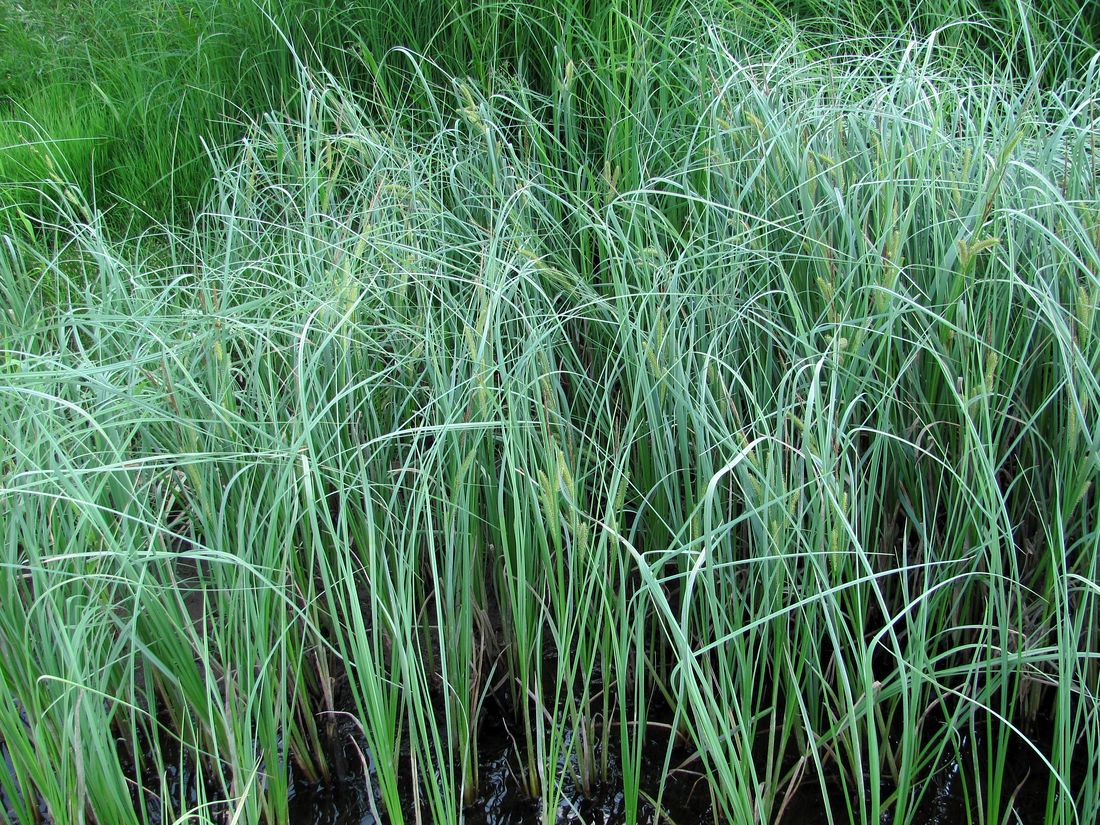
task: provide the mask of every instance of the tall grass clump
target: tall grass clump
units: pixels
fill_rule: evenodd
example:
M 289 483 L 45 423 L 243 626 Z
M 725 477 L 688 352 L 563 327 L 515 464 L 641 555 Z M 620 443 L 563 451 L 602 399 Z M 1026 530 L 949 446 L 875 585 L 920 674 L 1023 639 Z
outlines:
M 289 821 L 289 777 L 348 782 L 335 719 L 354 716 L 376 815 L 388 821 L 460 822 L 480 790 L 479 733 L 491 715 L 507 720 L 517 785 L 543 823 L 567 814 L 567 793 L 620 785 L 628 823 L 664 806 L 664 788 L 641 785 L 655 735 L 667 776 L 694 773 L 719 822 L 777 822 L 808 796 L 835 822 L 925 822 L 943 801 L 946 772 L 968 822 L 1016 822 L 1024 783 L 1044 823 L 1091 823 L 1100 815 L 1100 572 L 1098 559 L 1100 218 L 1096 60 L 1054 85 L 1038 66 L 960 67 L 957 49 L 903 35 L 858 52 L 749 28 L 743 13 L 611 3 L 546 45 L 536 73 L 497 41 L 461 75 L 444 58 L 485 44 L 450 27 L 418 53 L 364 46 L 343 80 L 299 66 L 289 110 L 255 118 L 231 149 L 211 152 L 212 180 L 194 224 L 121 238 L 96 204 L 63 178 L 35 189 L 53 218 L 0 239 L 0 588 L 0 817 L 10 822 Z M 562 21 L 541 9 L 485 5 L 459 19 L 484 32 L 547 31 Z

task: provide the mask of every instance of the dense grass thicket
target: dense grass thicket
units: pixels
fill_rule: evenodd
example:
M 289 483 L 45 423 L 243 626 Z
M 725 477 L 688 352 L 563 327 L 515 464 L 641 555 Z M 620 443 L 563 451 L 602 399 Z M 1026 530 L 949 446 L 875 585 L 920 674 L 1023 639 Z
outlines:
M 129 0 L 32 0 L 24 6 L 5 0 L 0 7 L 0 154 L 0 203 L 16 204 L 33 217 L 48 219 L 57 212 L 51 203 L 42 201 L 35 182 L 49 178 L 77 186 L 85 199 L 109 214 L 112 224 L 146 227 L 159 221 L 188 222 L 211 176 L 208 152 L 220 150 L 241 135 L 240 121 L 286 105 L 297 93 L 295 62 L 287 38 L 318 44 L 316 57 L 335 58 L 335 52 L 319 44 L 340 45 L 341 3 L 316 0 L 263 4 L 249 0 L 207 0 L 134 3 Z
M 128 0 L 2 0 L 0 12 L 0 204 L 16 205 L 32 217 L 52 218 L 55 205 L 42 201 L 36 183 L 51 178 L 72 184 L 116 226 L 144 228 L 162 221 L 187 226 L 210 181 L 209 152 L 229 151 L 249 119 L 295 107 L 300 89 L 296 70 L 302 63 L 331 72 L 360 91 L 377 84 L 395 46 L 429 58 L 445 75 L 470 77 L 488 93 L 501 78 L 520 77 L 534 92 L 553 93 L 563 54 L 578 61 L 592 57 L 602 62 L 601 80 L 619 84 L 608 72 L 639 73 L 629 42 L 639 37 L 626 20 L 653 34 L 652 19 L 693 18 L 701 10 L 684 0 L 590 0 L 571 4 L 429 0 L 166 0 L 136 4 Z M 1100 5 L 1069 0 L 1048 0 L 1034 8 L 1031 0 L 894 0 L 867 4 L 856 0 L 723 0 L 705 14 L 721 16 L 762 54 L 796 36 L 802 51 L 825 59 L 838 41 L 867 52 L 903 32 L 939 45 L 938 59 L 983 72 L 1011 67 L 1054 84 L 1085 71 L 1100 33 Z M 390 79 L 379 100 L 397 107 L 407 89 Z
M 368 744 L 380 819 L 457 824 L 479 787 L 478 729 L 489 713 L 513 718 L 517 781 L 545 822 L 556 821 L 563 784 L 622 783 L 628 823 L 637 821 L 643 749 L 654 734 L 685 747 L 720 823 L 776 822 L 794 794 L 816 793 L 834 823 L 926 822 L 947 765 L 967 822 L 1016 823 L 1019 753 L 1028 753 L 1044 822 L 1087 825 L 1100 818 L 1100 378 L 1100 65 L 1095 7 L 1015 2 L 693 4 L 667 2 L 298 4 L 278 18 L 239 3 L 41 3 L 0 7 L 22 46 L 5 53 L 0 205 L 0 821 L 22 823 L 287 822 L 289 774 L 334 782 L 332 722 L 351 712 Z

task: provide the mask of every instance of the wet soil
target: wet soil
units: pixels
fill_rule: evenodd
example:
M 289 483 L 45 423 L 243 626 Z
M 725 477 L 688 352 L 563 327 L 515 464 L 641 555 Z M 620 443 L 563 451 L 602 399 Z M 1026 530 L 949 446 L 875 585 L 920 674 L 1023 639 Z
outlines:
M 519 781 L 519 760 L 504 721 L 484 727 L 479 743 L 480 794 L 463 812 L 468 825 L 533 825 L 541 820 L 538 804 L 526 796 Z M 673 771 L 664 783 L 659 812 L 654 800 L 665 770 L 667 740 L 661 735 L 648 736 L 643 757 L 639 825 L 720 825 L 725 821 L 716 816 L 700 774 L 688 768 Z M 376 825 L 374 811 L 382 809 L 380 797 L 371 798 L 371 777 L 359 770 L 330 785 L 296 781 L 291 790 L 291 822 L 297 825 Z M 968 795 L 961 773 L 973 770 L 971 757 L 978 751 L 965 735 L 960 744 L 961 757 L 945 759 L 937 770 L 928 794 L 916 813 L 915 821 L 938 825 L 960 825 L 974 820 L 973 781 Z M 625 825 L 627 819 L 617 760 L 611 757 L 608 781 L 584 794 L 567 778 L 555 816 L 558 825 Z M 1012 796 L 1013 820 L 1021 825 L 1039 825 L 1043 822 L 1047 788 L 1047 773 L 1034 749 L 1017 742 L 1011 749 L 1004 784 Z M 824 797 L 817 780 L 808 777 L 782 806 L 781 822 L 802 825 L 824 825 L 830 822 L 845 823 L 851 818 L 837 782 Z M 366 751 L 357 730 L 351 722 L 341 725 L 340 735 L 346 738 L 345 757 L 349 766 L 360 762 L 356 746 Z M 692 757 L 686 748 L 673 748 L 671 763 L 674 768 Z M 404 811 L 406 821 L 417 822 L 411 792 Z M 422 811 L 420 821 L 431 822 L 431 817 Z
M 289 806 L 292 825 L 384 825 L 374 814 L 382 808 L 367 747 L 355 721 L 344 715 L 336 726 L 334 747 L 342 748 L 342 761 L 348 768 L 339 779 L 317 784 L 292 775 Z M 637 822 L 641 825 L 721 825 L 723 820 L 715 816 L 707 790 L 688 749 L 674 746 L 668 763 L 673 767 L 663 784 L 659 810 L 655 798 L 666 770 L 667 730 L 659 723 L 645 741 Z M 490 714 L 479 736 L 479 794 L 463 812 L 467 825 L 533 825 L 541 820 L 538 803 L 527 796 L 520 784 L 520 762 L 506 712 Z M 929 792 L 914 819 L 932 825 L 958 825 L 974 820 L 976 801 L 973 797 L 976 758 L 982 750 L 964 734 L 956 754 L 946 758 L 937 769 Z M 567 778 L 554 818 L 561 825 L 626 825 L 627 803 L 621 788 L 618 760 L 609 754 L 608 780 L 584 793 Z M 1044 820 L 1048 773 L 1037 752 L 1021 741 L 1011 744 L 1004 786 L 1012 796 L 1013 820 L 1021 825 L 1040 825 Z M 828 823 L 830 810 L 836 823 L 846 823 L 850 818 L 837 781 L 824 796 L 816 780 L 809 777 L 782 807 L 781 822 L 814 825 Z M 174 797 L 193 805 L 197 800 L 194 774 L 182 758 L 174 764 L 167 759 L 167 785 Z M 405 821 L 431 823 L 431 817 L 424 809 L 417 818 L 411 781 L 406 782 Z M 1042 749 L 1046 744 L 1042 731 L 1052 729 L 1048 718 L 1038 720 L 1033 741 Z M 11 821 L 16 821 L 1 788 L 0 803 Z M 4 748 L 0 744 L 0 767 L 10 768 Z M 149 777 L 145 787 L 158 787 L 160 778 Z M 145 799 L 155 824 L 154 800 Z M 965 790 L 964 774 L 970 774 L 970 793 Z M 218 822 L 220 813 L 216 806 L 208 811 Z M 40 823 L 51 823 L 42 807 Z M 142 803 L 134 793 L 135 807 Z
M 376 793 L 370 754 L 359 727 L 348 712 L 338 713 L 331 745 L 338 778 L 317 784 L 291 771 L 290 822 L 294 825 L 375 825 L 382 803 Z M 713 825 L 722 821 L 715 815 L 699 763 L 687 747 L 668 747 L 670 712 L 650 707 L 653 724 L 644 742 L 637 821 L 642 825 Z M 478 734 L 479 794 L 463 812 L 467 825 L 525 825 L 541 821 L 539 805 L 522 789 L 518 730 L 513 711 L 492 697 L 493 708 L 484 715 Z M 955 825 L 971 821 L 975 813 L 974 776 L 980 776 L 984 750 L 974 733 L 962 736 L 957 747 L 937 767 L 930 787 L 914 820 L 935 825 Z M 556 812 L 557 823 L 626 824 L 628 807 L 621 788 L 621 772 L 617 754 L 608 754 L 608 779 L 584 793 L 567 777 Z M 1043 823 L 1049 773 L 1036 751 L 1021 740 L 1012 742 L 1004 784 L 1006 796 L 1012 794 L 1013 821 L 1023 825 Z M 850 819 L 840 776 L 827 773 L 824 794 L 811 768 L 796 792 L 780 804 L 782 823 L 814 824 L 830 822 L 846 823 Z M 142 751 L 159 751 L 167 774 L 163 779 L 172 797 L 190 807 L 197 802 L 196 773 L 171 735 L 154 735 L 158 742 L 145 742 Z M 157 823 L 158 800 L 137 793 L 138 786 L 162 788 L 162 778 L 148 773 L 150 760 L 129 752 L 126 738 L 118 739 L 119 756 L 128 775 L 134 778 L 134 807 L 147 806 L 152 823 Z M 1025 732 L 1041 751 L 1049 751 L 1052 729 L 1048 707 Z M 412 779 L 406 776 L 404 806 L 405 821 L 431 823 L 431 816 L 425 811 L 416 812 Z M 201 587 L 186 588 L 185 605 L 195 622 L 205 611 Z M 353 710 L 345 679 L 340 679 L 335 705 L 345 711 Z M 198 568 L 183 568 L 174 584 L 195 585 L 202 575 Z M 0 734 L 0 770 L 13 771 Z M 0 806 L 13 822 L 10 803 L 0 786 Z M 216 798 L 217 788 L 209 787 L 203 797 Z M 494 630 L 499 634 L 499 617 L 490 617 Z M 170 714 L 156 714 L 167 726 Z M 40 807 L 40 822 L 50 822 Z M 209 813 L 218 821 L 217 804 Z M 883 787 L 883 799 L 892 789 Z
M 690 750 L 674 746 L 668 763 L 673 768 L 663 783 L 658 811 L 655 798 L 666 770 L 668 730 L 658 722 L 657 730 L 647 737 L 643 754 L 638 822 L 642 825 L 721 825 L 725 821 L 715 815 L 707 789 Z M 533 825 L 541 820 L 538 804 L 525 794 L 519 781 L 520 763 L 514 740 L 509 732 L 507 713 L 492 715 L 493 721 L 483 726 L 479 740 L 480 795 L 463 812 L 468 825 Z M 379 796 L 371 797 L 371 776 L 360 769 L 329 785 L 297 780 L 292 785 L 290 811 L 293 825 L 376 825 L 374 810 L 382 810 Z M 943 759 L 913 820 L 931 825 L 959 825 L 973 821 L 977 813 L 973 776 L 981 775 L 984 749 L 968 735 L 962 735 L 957 751 Z M 1019 739 L 1011 743 L 1003 782 L 1017 825 L 1040 825 L 1044 822 L 1048 772 L 1035 748 Z M 559 825 L 573 824 L 626 825 L 626 804 L 621 787 L 618 759 L 610 756 L 608 781 L 585 794 L 567 778 L 555 817 Z M 850 818 L 837 775 L 824 795 L 815 777 L 807 777 L 781 806 L 781 822 L 802 825 L 824 825 L 830 822 L 847 823 Z M 352 721 L 341 722 L 337 735 L 344 738 L 344 759 L 349 766 L 361 765 L 359 751 L 367 752 L 359 731 Z M 1044 714 L 1031 727 L 1028 738 L 1041 750 L 1049 746 L 1050 718 Z M 405 821 L 417 822 L 411 791 L 405 801 Z M 422 811 L 420 821 L 431 822 L 431 817 Z M 893 790 L 883 786 L 883 799 Z
M 479 795 L 463 810 L 467 825 L 527 825 L 541 821 L 539 803 L 525 794 L 520 779 L 520 759 L 506 714 L 497 713 L 481 727 L 479 739 Z M 665 767 L 666 739 L 656 732 L 647 738 L 643 759 L 638 822 L 645 825 L 659 821 L 684 825 L 714 822 L 709 799 L 699 775 L 686 769 L 673 772 L 665 783 L 660 802 L 664 815 L 658 819 L 655 799 Z M 312 825 L 374 825 L 377 821 L 372 811 L 382 809 L 379 795 L 371 799 L 372 778 L 361 770 L 346 776 L 342 782 L 327 786 L 299 780 L 292 785 L 291 822 Z M 555 819 L 560 823 L 625 823 L 627 806 L 621 786 L 619 760 L 609 754 L 608 780 L 589 789 L 587 796 L 567 775 Z M 359 750 L 366 754 L 366 746 L 353 722 L 341 722 L 339 735 L 345 738 L 344 759 L 349 766 L 360 764 Z M 415 821 L 414 799 L 409 788 L 404 812 L 408 821 Z M 672 762 L 674 768 L 692 755 L 686 749 L 674 748 Z M 422 812 L 423 822 L 431 818 Z

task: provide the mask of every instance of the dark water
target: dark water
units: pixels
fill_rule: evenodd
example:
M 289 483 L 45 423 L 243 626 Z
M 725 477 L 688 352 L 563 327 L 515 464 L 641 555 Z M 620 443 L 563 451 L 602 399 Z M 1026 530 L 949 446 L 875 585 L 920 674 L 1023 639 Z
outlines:
M 520 760 L 501 716 L 482 726 L 478 742 L 479 758 L 479 796 L 463 810 L 467 825 L 524 825 L 540 821 L 539 803 L 529 798 L 520 786 Z M 290 811 L 294 825 L 374 825 L 377 821 L 372 812 L 369 778 L 361 770 L 330 786 L 299 781 L 293 784 Z M 618 760 L 609 756 L 608 781 L 590 788 L 586 796 L 567 775 L 556 817 L 558 823 L 625 823 L 627 805 L 621 787 Z M 686 772 L 675 773 L 665 783 L 660 802 L 665 815 L 658 820 L 656 806 L 645 798 L 639 800 L 639 822 L 687 825 L 714 821 L 704 784 L 697 775 Z M 641 786 L 644 794 L 656 795 L 665 766 L 666 743 L 656 735 L 647 740 L 643 758 Z M 353 740 L 365 754 L 366 750 L 351 722 L 339 731 L 349 741 L 343 756 L 349 766 L 361 762 Z M 673 766 L 691 756 L 685 749 L 674 749 Z M 410 792 L 405 812 L 408 821 L 414 821 L 415 813 Z M 375 809 L 382 810 L 379 796 L 374 796 Z M 422 821 L 429 822 L 431 817 L 424 813 Z
M 527 797 L 519 785 L 520 767 L 514 743 L 500 724 L 483 728 L 479 741 L 480 795 L 463 812 L 468 825 L 531 825 L 540 821 L 538 804 Z M 656 734 L 648 739 L 644 753 L 638 821 L 642 825 L 714 825 L 723 821 L 715 817 L 705 783 L 696 770 L 674 771 L 664 783 L 660 817 L 652 799 L 660 787 L 665 768 L 667 740 Z M 367 778 L 362 770 L 328 786 L 299 781 L 293 785 L 290 811 L 293 825 L 375 825 Z M 959 742 L 960 762 L 948 757 L 936 770 L 928 793 L 913 820 L 931 825 L 960 825 L 972 821 L 976 812 L 972 778 L 968 794 L 962 773 L 974 771 L 969 757 L 979 751 L 965 734 Z M 1043 822 L 1048 773 L 1032 748 L 1018 742 L 1010 748 L 1004 793 L 1012 795 L 1013 823 L 1039 825 Z M 625 825 L 626 809 L 616 760 L 610 759 L 609 781 L 585 794 L 567 779 L 555 818 L 558 823 Z M 837 780 L 824 796 L 815 776 L 809 775 L 782 808 L 782 824 L 813 825 L 828 823 L 830 809 L 835 823 L 846 823 L 851 819 Z M 359 755 L 350 744 L 359 734 L 350 724 L 339 732 L 350 742 L 344 756 L 349 765 L 359 763 Z M 674 748 L 671 763 L 675 767 L 692 755 L 684 748 Z M 416 821 L 411 796 L 405 809 L 406 821 Z M 431 817 L 424 812 L 421 821 L 431 823 Z M 374 797 L 375 808 L 381 810 L 380 798 Z M 890 793 L 883 788 L 883 799 Z
M 327 783 L 311 783 L 299 778 L 291 782 L 290 823 L 299 825 L 382 825 L 372 811 L 382 810 L 381 800 L 369 790 L 374 786 L 369 753 L 356 724 L 347 716 L 336 725 L 334 748 L 342 751 L 334 761 L 348 766 L 341 778 Z M 711 806 L 706 784 L 686 748 L 674 748 L 669 762 L 674 768 L 663 784 L 660 816 L 654 801 L 666 768 L 667 728 L 659 725 L 644 747 L 638 821 L 642 825 L 714 825 L 717 821 Z M 467 825 L 526 825 L 540 822 L 540 807 L 521 790 L 519 760 L 503 714 L 490 714 L 479 735 L 479 796 L 463 811 Z M 936 769 L 928 794 L 913 820 L 934 825 L 961 825 L 972 820 L 975 813 L 973 757 L 984 750 L 963 734 L 955 758 L 948 758 Z M 625 825 L 627 806 L 621 788 L 618 760 L 609 757 L 608 781 L 583 793 L 567 778 L 556 813 L 557 823 Z M 1048 772 L 1037 753 L 1020 741 L 1010 746 L 1004 794 L 1012 796 L 1013 824 L 1038 825 L 1043 822 Z M 838 780 L 823 794 L 816 778 L 809 775 L 782 809 L 782 822 L 811 825 L 828 822 L 830 809 L 837 824 L 850 821 Z M 196 800 L 194 772 L 186 769 L 186 759 L 167 760 L 167 783 L 174 797 L 193 804 Z M 408 780 L 404 814 L 407 822 L 417 821 L 413 794 Z M 0 740 L 0 769 L 11 771 L 10 758 Z M 1046 745 L 1041 719 L 1033 738 L 1041 749 Z M 0 804 L 12 822 L 16 819 L 0 787 Z M 158 788 L 161 778 L 149 776 L 145 786 Z M 51 822 L 40 804 L 40 822 Z M 423 810 L 419 821 L 431 823 L 431 816 Z M 212 810 L 215 822 L 225 813 Z

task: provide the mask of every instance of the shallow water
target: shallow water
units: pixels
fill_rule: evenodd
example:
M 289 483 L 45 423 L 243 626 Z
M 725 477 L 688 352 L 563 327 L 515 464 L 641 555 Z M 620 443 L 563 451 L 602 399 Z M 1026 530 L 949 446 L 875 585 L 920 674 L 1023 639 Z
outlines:
M 480 796 L 463 812 L 467 825 L 528 825 L 539 822 L 538 805 L 524 795 L 516 778 L 520 769 L 514 745 L 502 724 L 484 727 L 479 742 Z M 293 785 L 290 812 L 294 825 L 375 825 L 367 779 L 361 769 L 328 786 L 299 781 Z M 640 804 L 639 825 L 714 825 L 715 819 L 705 787 L 698 774 L 683 770 L 665 782 L 661 803 L 664 814 L 658 818 L 655 806 L 644 798 Z M 609 781 L 586 796 L 567 779 L 555 820 L 561 825 L 572 823 L 622 825 L 627 821 L 616 761 L 612 759 Z M 1036 753 L 1020 743 L 1012 749 L 1005 781 L 1009 793 L 1014 792 L 1012 821 L 1021 825 L 1039 825 L 1043 822 L 1046 793 L 1046 774 Z M 960 763 L 948 760 L 937 769 L 931 792 L 913 820 L 931 825 L 961 825 L 972 820 L 967 808 L 974 802 L 964 797 Z M 833 822 L 844 823 L 850 819 L 838 786 L 830 789 L 830 800 L 824 801 L 817 781 L 808 777 L 783 808 L 782 822 L 797 825 L 824 825 L 830 821 L 826 808 L 832 806 Z M 641 785 L 644 794 L 656 794 L 665 765 L 665 740 L 653 735 L 646 744 Z M 350 742 L 359 735 L 350 723 L 338 732 L 349 741 L 344 755 L 349 765 L 359 764 L 359 756 Z M 686 749 L 674 749 L 672 764 L 678 765 L 690 755 Z M 415 821 L 411 797 L 406 810 L 408 821 Z M 973 745 L 963 736 L 960 751 L 966 753 Z M 374 804 L 381 809 L 378 797 Z
M 525 825 L 539 821 L 539 805 L 524 793 L 517 778 L 520 772 L 515 746 L 500 716 L 495 716 L 496 724 L 483 725 L 479 739 L 479 795 L 463 812 L 467 825 Z M 292 787 L 291 822 L 313 825 L 375 825 L 367 779 L 361 768 L 340 782 L 329 786 L 299 781 Z M 610 825 L 626 822 L 626 803 L 620 784 L 617 760 L 609 757 L 609 781 L 595 786 L 586 797 L 567 777 L 556 818 L 559 823 L 598 823 Z M 703 785 L 695 782 L 698 777 L 685 773 L 666 782 L 661 802 L 666 814 L 660 821 L 686 825 L 713 821 Z M 665 744 L 654 736 L 648 743 L 643 759 L 642 792 L 656 792 L 664 768 Z M 339 733 L 348 741 L 344 754 L 348 766 L 358 764 L 360 759 L 352 740 L 366 753 L 358 733 L 349 722 Z M 639 805 L 639 823 L 658 822 L 654 804 L 643 799 Z M 411 820 L 414 813 L 410 794 L 406 812 Z M 674 752 L 681 762 L 689 754 L 685 752 Z M 382 808 L 377 795 L 374 801 L 378 810 Z
M 334 731 L 342 750 L 333 761 L 348 766 L 341 779 L 325 783 L 312 783 L 300 778 L 293 780 L 290 793 L 290 822 L 294 825 L 383 825 L 373 813 L 383 808 L 379 797 L 371 793 L 373 773 L 369 753 L 357 724 L 348 716 L 342 716 Z M 495 713 L 482 727 L 479 738 L 479 795 L 463 812 L 467 825 L 526 825 L 540 821 L 539 807 L 521 790 L 515 741 L 507 730 L 507 713 Z M 667 727 L 657 725 L 662 734 L 648 737 L 643 754 L 638 823 L 642 825 L 712 825 L 716 822 L 704 782 L 692 766 L 673 770 L 663 785 L 660 818 L 653 800 L 665 771 Z M 610 757 L 608 781 L 591 789 L 587 796 L 567 778 L 556 814 L 557 823 L 625 825 L 627 819 L 617 760 Z M 1033 749 L 1018 742 L 1011 748 L 1004 784 L 1013 798 L 1013 822 L 1023 825 L 1039 825 L 1044 819 L 1047 786 L 1045 766 Z M 947 760 L 936 771 L 931 790 L 913 820 L 931 825 L 961 825 L 972 820 L 974 800 L 964 795 L 961 763 Z M 850 819 L 838 785 L 829 789 L 830 799 L 824 801 L 818 782 L 808 778 L 783 808 L 782 822 L 810 825 L 829 822 L 829 807 L 837 824 Z M 168 762 L 166 779 L 173 796 L 195 804 L 194 774 Z M 405 820 L 417 821 L 410 781 L 406 783 Z M 691 759 L 689 750 L 674 747 L 670 764 L 676 767 Z M 965 760 L 976 748 L 966 735 L 962 736 L 959 750 Z M 0 767 L 12 770 L 4 746 L 0 743 Z M 14 822 L 9 802 L 0 789 L 0 803 Z M 159 784 L 159 778 L 148 777 L 149 788 Z M 40 805 L 41 823 L 51 823 Z M 430 814 L 421 811 L 422 822 L 431 822 Z M 153 823 L 158 818 L 151 809 Z

